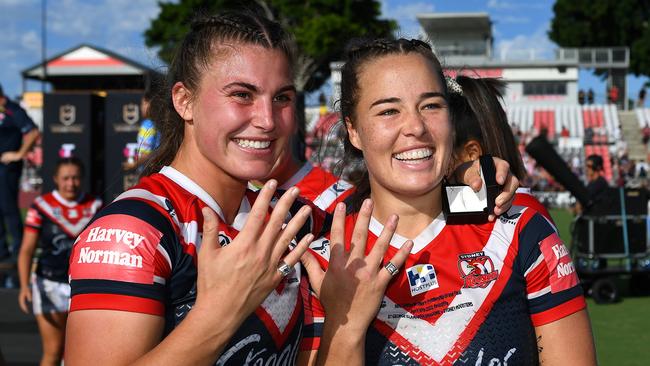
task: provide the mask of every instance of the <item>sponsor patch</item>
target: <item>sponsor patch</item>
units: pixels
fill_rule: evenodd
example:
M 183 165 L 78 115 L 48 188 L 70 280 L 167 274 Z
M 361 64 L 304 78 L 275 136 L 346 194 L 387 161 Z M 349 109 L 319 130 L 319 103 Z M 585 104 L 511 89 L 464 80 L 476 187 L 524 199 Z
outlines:
M 131 216 L 117 214 L 102 217 L 81 233 L 74 245 L 70 262 L 70 276 L 72 280 L 83 279 L 103 279 L 148 284 L 153 283 L 155 257 L 162 233 L 150 224 L 146 222 Z
M 433 264 L 419 264 L 409 268 L 406 271 L 410 287 L 411 295 L 414 296 L 439 287 L 437 276 Z
M 498 278 L 498 270 L 495 269 L 493 262 L 490 257 L 486 255 L 483 251 L 459 255 L 458 266 L 460 274 L 464 281 L 463 286 L 465 288 L 486 288 L 490 283 Z
M 540 242 L 540 248 L 546 264 L 550 276 L 549 280 L 551 288 L 551 293 L 556 293 L 573 287 L 578 284 L 578 278 L 572 261 L 569 252 L 556 232 L 549 236 Z

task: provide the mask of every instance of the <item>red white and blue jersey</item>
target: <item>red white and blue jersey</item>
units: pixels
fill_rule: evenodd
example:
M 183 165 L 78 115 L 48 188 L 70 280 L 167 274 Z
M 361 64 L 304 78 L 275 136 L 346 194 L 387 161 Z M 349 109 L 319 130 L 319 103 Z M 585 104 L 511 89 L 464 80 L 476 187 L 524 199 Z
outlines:
M 164 167 L 159 173 L 143 178 L 138 185 L 120 195 L 115 201 L 100 212 L 74 245 L 70 268 L 72 294 L 70 311 L 89 309 L 109 309 L 157 315 L 165 318 L 165 335 L 178 325 L 190 311 L 196 300 L 196 252 L 200 250 L 203 224 L 201 209 L 208 206 L 223 218 L 221 208 L 200 186 L 172 167 Z M 280 364 L 292 364 L 298 349 L 304 317 L 300 286 L 306 286 L 306 279 L 299 264 L 294 269 L 254 312 L 246 319 L 225 348 L 218 361 L 219 365 L 265 364 L 271 359 Z M 247 190 L 233 223 L 229 225 L 219 219 L 219 240 L 222 245 L 229 245 L 244 225 L 257 194 Z M 308 226 L 315 233 L 319 233 L 323 225 L 321 218 L 313 215 Z M 297 202 L 295 210 L 302 205 Z
M 516 191 L 513 203 L 514 206 L 523 206 L 531 208 L 536 211 L 544 217 L 554 226 L 555 226 L 554 220 L 552 218 L 546 207 L 533 195 L 530 188 L 524 187 L 519 187 Z
M 25 219 L 25 231 L 37 232 L 39 239 L 39 246 L 41 250 L 36 269 L 36 275 L 53 281 L 68 282 L 68 266 L 72 245 L 75 239 L 86 226 L 102 205 L 102 200 L 89 194 L 83 194 L 75 201 L 69 201 L 63 197 L 55 190 L 36 198 L 27 212 Z
M 526 365 L 538 363 L 538 353 L 534 327 L 553 322 L 585 308 L 585 302 L 569 253 L 556 232 L 540 214 L 521 206 L 514 206 L 495 222 L 476 225 L 447 225 L 442 215 L 436 219 L 414 239 L 414 246 L 403 268 L 390 283 L 376 318 L 369 330 L 366 339 L 366 363 L 374 365 L 482 365 L 507 364 Z M 324 319 L 323 309 L 313 296 L 305 310 L 308 318 L 303 349 L 317 349 Z M 325 268 L 329 257 L 329 241 L 324 238 L 314 242 L 311 247 Z M 367 251 L 373 246 L 384 226 L 373 218 L 370 225 Z M 385 258 L 391 258 L 407 239 L 394 234 Z M 347 234 L 351 235 L 355 217 L 351 214 L 347 219 Z
M 291 178 L 280 187 L 280 189 L 288 189 L 294 186 L 300 189 L 300 196 L 312 202 L 321 209 L 329 213 L 333 213 L 336 204 L 343 201 L 353 193 L 354 189 L 352 184 L 344 180 L 340 179 L 333 174 L 320 167 L 313 166 L 311 163 L 305 163 L 298 172 L 294 174 Z

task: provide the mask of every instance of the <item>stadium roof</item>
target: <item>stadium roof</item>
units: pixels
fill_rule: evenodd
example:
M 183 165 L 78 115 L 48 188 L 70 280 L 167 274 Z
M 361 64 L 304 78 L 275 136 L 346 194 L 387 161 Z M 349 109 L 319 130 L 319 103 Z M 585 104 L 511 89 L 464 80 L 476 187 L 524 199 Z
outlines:
M 87 44 L 82 44 L 56 55 L 45 61 L 46 70 L 43 62 L 21 71 L 23 78 L 51 82 L 55 89 L 120 89 L 133 88 L 140 89 L 144 86 L 142 80 L 156 73 L 153 69 L 113 52 L 99 47 Z
M 491 27 L 492 23 L 487 13 L 480 12 L 478 13 L 421 13 L 416 16 L 420 24 L 427 34 L 437 34 L 442 32 L 455 31 L 460 29 L 481 32 L 491 35 Z

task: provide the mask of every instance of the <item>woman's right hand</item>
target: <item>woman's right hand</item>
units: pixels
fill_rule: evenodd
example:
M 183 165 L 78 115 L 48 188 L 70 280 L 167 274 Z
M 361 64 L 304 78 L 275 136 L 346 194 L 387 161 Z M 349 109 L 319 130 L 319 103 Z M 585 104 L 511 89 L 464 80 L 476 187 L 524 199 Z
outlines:
M 311 213 L 310 206 L 303 206 L 284 227 L 285 220 L 289 215 L 289 209 L 298 196 L 299 190 L 294 187 L 285 192 L 276 204 L 267 220 L 268 212 L 277 184 L 276 180 L 269 180 L 261 190 L 252 207 L 244 227 L 231 243 L 224 247 L 220 246 L 218 238 L 218 216 L 210 209 L 205 207 L 202 211 L 204 218 L 202 243 L 198 255 L 197 301 L 194 308 L 202 308 L 210 311 L 218 307 L 231 309 L 234 313 L 233 320 L 241 321 L 258 307 L 273 289 L 277 287 L 283 278 L 278 269 L 283 260 L 292 269 L 314 238 L 311 233 L 302 238 L 294 249 L 287 253 L 290 244 Z
M 29 306 L 29 305 L 32 301 L 32 296 L 31 289 L 28 287 L 21 287 L 20 290 L 18 297 L 19 306 L 24 313 L 29 314 L 31 313 Z

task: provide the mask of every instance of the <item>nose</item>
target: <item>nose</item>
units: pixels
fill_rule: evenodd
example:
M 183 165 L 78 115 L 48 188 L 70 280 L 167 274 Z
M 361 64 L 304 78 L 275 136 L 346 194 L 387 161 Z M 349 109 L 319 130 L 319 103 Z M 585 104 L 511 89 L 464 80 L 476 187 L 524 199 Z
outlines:
M 406 116 L 402 130 L 402 133 L 407 136 L 411 136 L 418 137 L 424 134 L 425 130 L 425 121 L 423 116 L 419 112 L 415 111 L 410 113 Z
M 275 126 L 274 113 L 272 100 L 265 98 L 261 98 L 256 102 L 258 102 L 255 110 L 255 114 L 252 121 L 252 125 L 266 132 L 274 131 Z

